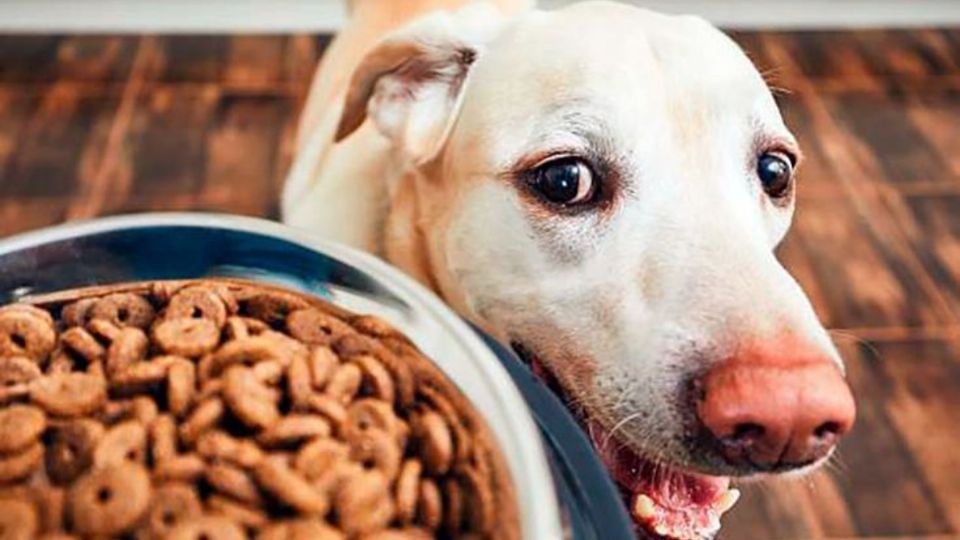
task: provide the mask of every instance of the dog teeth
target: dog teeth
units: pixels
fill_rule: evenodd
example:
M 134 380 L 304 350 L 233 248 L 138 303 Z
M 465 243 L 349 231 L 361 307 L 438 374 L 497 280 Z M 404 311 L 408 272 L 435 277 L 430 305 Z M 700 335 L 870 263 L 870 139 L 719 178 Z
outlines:
M 662 525 L 657 525 L 654 529 L 657 535 L 664 537 L 668 536 L 670 531 L 667 526 L 660 524 Z
M 713 505 L 714 509 L 722 515 L 731 509 L 739 499 L 741 495 L 740 491 L 737 489 L 729 489 L 714 502 Z
M 635 516 L 645 519 L 649 519 L 655 517 L 655 502 L 648 496 L 643 494 L 639 494 L 636 499 L 634 505 L 634 512 Z

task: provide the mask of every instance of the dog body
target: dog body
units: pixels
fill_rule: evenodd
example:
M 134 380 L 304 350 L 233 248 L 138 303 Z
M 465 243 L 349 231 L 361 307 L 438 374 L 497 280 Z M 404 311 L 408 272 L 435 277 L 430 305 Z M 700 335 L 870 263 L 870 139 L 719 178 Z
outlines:
M 637 477 L 645 466 L 693 474 L 736 475 L 807 468 L 823 461 L 852 422 L 853 404 L 841 374 L 842 363 L 803 292 L 771 253 L 789 228 L 795 198 L 792 172 L 800 153 L 760 75 L 734 42 L 699 18 L 666 16 L 618 4 L 592 1 L 552 12 L 535 11 L 522 0 L 458 7 L 465 2 L 360 0 L 321 64 L 303 116 L 295 160 L 283 197 L 284 220 L 327 237 L 382 255 L 441 295 L 452 307 L 505 343 L 512 343 L 556 380 L 569 402 L 580 413 L 617 479 L 627 490 L 650 493 L 660 489 Z M 654 531 L 661 537 L 702 538 L 711 527 Z M 760 429 L 749 440 L 740 438 L 743 426 Z

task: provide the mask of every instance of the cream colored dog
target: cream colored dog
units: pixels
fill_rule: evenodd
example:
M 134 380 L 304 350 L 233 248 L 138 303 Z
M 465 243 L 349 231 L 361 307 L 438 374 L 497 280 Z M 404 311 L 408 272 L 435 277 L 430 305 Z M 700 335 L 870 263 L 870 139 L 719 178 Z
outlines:
M 521 353 L 580 416 L 611 472 L 627 494 L 636 523 L 655 538 L 708 539 L 737 497 L 727 477 L 808 470 L 824 461 L 853 422 L 854 406 L 838 355 L 801 289 L 771 253 L 791 222 L 799 150 L 761 76 L 733 41 L 699 18 L 666 16 L 615 3 L 590 2 L 551 12 L 536 11 L 523 0 L 464 6 L 457 0 L 355 0 L 349 21 L 320 64 L 300 128 L 296 158 L 283 195 L 283 215 L 288 223 L 383 256 L 441 295 L 454 309 Z

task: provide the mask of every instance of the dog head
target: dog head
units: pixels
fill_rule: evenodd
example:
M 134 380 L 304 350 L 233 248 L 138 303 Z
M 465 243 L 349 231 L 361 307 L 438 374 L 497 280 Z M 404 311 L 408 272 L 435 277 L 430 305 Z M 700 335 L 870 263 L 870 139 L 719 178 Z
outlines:
M 811 469 L 826 459 L 853 421 L 854 406 L 839 356 L 801 289 L 772 254 L 788 228 L 793 212 L 799 150 L 760 74 L 731 39 L 697 17 L 672 17 L 613 3 L 591 2 L 552 12 L 533 11 L 507 21 L 483 6 L 427 17 L 385 40 L 369 54 L 354 76 L 337 137 L 345 137 L 369 116 L 391 142 L 407 177 L 394 189 L 415 200 L 417 225 L 435 287 L 455 308 L 519 351 L 553 382 L 580 416 L 621 487 L 631 494 L 635 518 L 657 537 L 709 538 L 736 497 L 726 477 Z

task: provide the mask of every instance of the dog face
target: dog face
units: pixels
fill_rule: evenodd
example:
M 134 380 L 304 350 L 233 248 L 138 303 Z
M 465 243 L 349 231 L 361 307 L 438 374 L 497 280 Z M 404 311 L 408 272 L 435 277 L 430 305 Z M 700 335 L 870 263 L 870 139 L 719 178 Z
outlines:
M 799 150 L 760 74 L 730 39 L 698 18 L 665 16 L 622 5 L 590 2 L 555 12 L 532 12 L 508 22 L 478 8 L 426 20 L 387 41 L 358 72 L 341 127 L 342 137 L 364 120 L 355 103 L 366 103 L 375 123 L 391 140 L 411 174 L 396 190 L 413 190 L 434 284 L 455 308 L 516 348 L 552 380 L 582 418 L 620 485 L 633 494 L 637 520 L 658 537 L 707 538 L 716 528 L 716 519 L 734 500 L 721 476 L 808 468 L 824 460 L 852 421 L 853 405 L 841 374 L 841 361 L 802 291 L 771 253 L 787 231 L 793 212 Z M 818 385 L 846 398 L 808 397 Z

